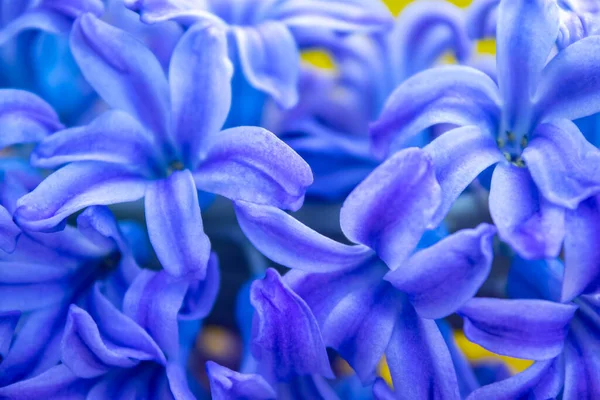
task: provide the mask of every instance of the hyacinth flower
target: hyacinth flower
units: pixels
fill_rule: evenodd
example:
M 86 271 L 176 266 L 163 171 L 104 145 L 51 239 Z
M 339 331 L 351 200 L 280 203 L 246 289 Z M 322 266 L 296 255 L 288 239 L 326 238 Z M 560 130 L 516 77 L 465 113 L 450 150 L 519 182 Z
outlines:
M 259 125 L 265 94 L 271 97 L 283 108 L 293 107 L 298 100 L 297 87 L 300 69 L 300 48 L 328 46 L 337 33 L 371 32 L 388 28 L 392 22 L 391 14 L 381 2 L 373 0 L 285 0 L 281 1 L 231 0 L 213 0 L 193 2 L 181 0 L 161 0 L 157 1 L 135 0 L 125 0 L 126 5 L 140 13 L 142 21 L 152 23 L 168 20 L 175 20 L 185 25 L 210 21 L 226 31 L 230 42 L 230 56 L 234 66 L 234 102 L 227 126 Z
M 269 269 L 263 279 L 254 281 L 250 291 L 250 301 L 255 310 L 252 326 L 251 351 L 256 361 L 254 371 L 235 372 L 210 360 L 206 366 L 210 382 L 211 394 L 213 400 L 238 399 L 246 398 L 251 399 L 337 399 L 335 393 L 324 378 L 334 378 L 321 332 L 317 321 L 305 301 L 296 294 L 281 278 L 275 270 Z
M 270 132 L 258 127 L 241 127 L 219 132 L 228 112 L 231 98 L 230 85 L 231 65 L 227 57 L 226 39 L 222 30 L 198 24 L 186 32 L 174 51 L 167 80 L 159 63 L 151 52 L 128 34 L 87 14 L 75 22 L 71 38 L 72 51 L 83 73 L 102 98 L 115 108 L 100 116 L 89 125 L 58 132 L 39 144 L 32 156 L 32 164 L 41 167 L 54 167 L 70 163 L 48 177 L 32 192 L 19 200 L 15 218 L 19 225 L 27 230 L 48 231 L 61 229 L 69 215 L 90 205 L 105 205 L 145 199 L 146 221 L 151 242 L 162 265 L 174 276 L 193 274 L 200 278 L 204 277 L 210 252 L 210 242 L 203 230 L 197 190 L 218 194 L 234 200 L 243 200 L 295 210 L 302 205 L 305 188 L 313 181 L 310 169 L 300 157 Z
M 441 221 L 462 191 L 487 168 L 493 167 L 489 199 L 490 213 L 498 229 L 500 238 L 512 246 L 520 255 L 529 259 L 556 257 L 561 249 L 565 234 L 573 240 L 585 241 L 571 222 L 580 202 L 600 190 L 600 152 L 586 140 L 575 124 L 571 121 L 600 111 L 600 56 L 600 36 L 593 36 L 580 40 L 559 53 L 546 64 L 559 30 L 557 4 L 548 0 L 523 1 L 503 1 L 499 7 L 497 38 L 498 47 L 497 62 L 498 86 L 483 73 L 465 66 L 442 67 L 420 73 L 409 79 L 392 94 L 379 120 L 371 126 L 372 145 L 375 152 L 382 156 L 386 154 L 393 142 L 405 140 L 426 128 L 441 123 L 448 123 L 457 127 L 441 135 L 424 149 L 431 155 L 442 190 L 442 204 L 433 220 L 433 227 Z
M 293 270 L 283 278 L 310 307 L 319 323 L 326 345 L 336 350 L 353 368 L 364 383 L 373 382 L 377 364 L 385 353 L 395 385 L 412 398 L 426 398 L 442 394 L 448 398 L 458 398 L 458 383 L 450 354 L 435 320 L 449 315 L 474 295 L 489 273 L 492 260 L 492 241 L 496 231 L 492 225 L 483 224 L 475 229 L 463 230 L 419 251 L 414 251 L 441 202 L 441 190 L 436 180 L 431 158 L 420 149 L 412 148 L 397 153 L 380 166 L 349 195 L 345 202 L 340 215 L 342 230 L 353 245 L 345 245 L 322 236 L 279 209 L 243 202 L 236 202 L 236 210 L 241 228 L 254 245 L 270 259 Z
M 0 397 L 8 399 L 33 398 L 92 398 L 105 399 L 126 397 L 152 399 L 195 399 L 188 386 L 184 369 L 185 355 L 180 352 L 178 320 L 189 317 L 189 304 L 195 305 L 196 298 L 188 302 L 189 289 L 194 286 L 188 279 L 174 278 L 164 271 L 141 270 L 137 275 L 125 293 L 121 304 L 116 304 L 104 293 L 102 285 L 95 284 L 80 305 L 72 304 L 69 308 L 63 334 L 58 344 L 61 363 L 50 367 L 37 376 L 0 388 Z
M 357 34 L 344 39 L 335 38 L 329 46 L 337 68 L 335 72 L 311 68 L 303 68 L 299 85 L 300 100 L 296 106 L 289 110 L 281 110 L 272 103 L 268 104 L 263 121 L 265 127 L 276 133 L 302 156 L 312 167 L 316 182 L 308 189 L 308 194 L 327 199 L 341 200 L 380 163 L 371 153 L 369 147 L 368 124 L 377 118 L 387 98 L 399 84 L 409 77 L 433 65 L 447 52 L 451 52 L 460 64 L 470 60 L 473 43 L 467 36 L 463 10 L 444 1 L 415 2 L 406 7 L 397 19 L 392 31 L 371 36 Z M 424 145 L 431 140 L 424 132 L 419 138 L 410 143 L 414 145 Z
M 567 400 L 595 398 L 600 392 L 598 355 L 599 347 L 597 338 L 600 333 L 600 298 L 596 291 L 584 291 L 566 299 L 560 292 L 564 293 L 563 281 L 564 267 L 557 259 L 529 262 L 519 259 L 514 262 L 510 273 L 507 287 L 509 296 L 516 299 L 477 298 L 472 300 L 459 310 L 465 321 L 465 333 L 469 339 L 496 353 L 529 359 L 537 360 L 530 368 L 510 378 L 476 390 L 468 399 L 560 398 Z

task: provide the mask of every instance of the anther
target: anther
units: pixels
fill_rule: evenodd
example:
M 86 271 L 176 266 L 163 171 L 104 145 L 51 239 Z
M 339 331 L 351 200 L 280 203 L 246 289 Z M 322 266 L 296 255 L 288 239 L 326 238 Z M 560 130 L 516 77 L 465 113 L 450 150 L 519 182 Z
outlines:
M 514 142 L 516 138 L 514 133 L 512 132 L 506 132 L 506 138 L 509 143 L 510 143 Z
M 172 175 L 175 171 L 181 171 L 185 169 L 185 167 L 183 163 L 181 161 L 177 160 L 170 163 L 167 170 L 167 174 L 168 176 Z
M 527 135 L 524 135 L 521 140 L 521 147 L 524 148 L 528 145 L 528 139 Z

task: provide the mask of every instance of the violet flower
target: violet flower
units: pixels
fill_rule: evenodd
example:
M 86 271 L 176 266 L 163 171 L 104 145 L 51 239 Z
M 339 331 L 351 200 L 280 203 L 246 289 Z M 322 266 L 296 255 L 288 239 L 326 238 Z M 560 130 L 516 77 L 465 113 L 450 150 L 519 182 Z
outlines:
M 305 188 L 313 181 L 310 169 L 298 155 L 268 131 L 255 127 L 242 127 L 218 132 L 228 113 L 231 98 L 230 87 L 231 65 L 227 57 L 226 40 L 223 31 L 199 24 L 188 30 L 179 43 L 173 55 L 167 80 L 155 56 L 139 42 L 126 33 L 104 23 L 86 13 L 75 24 L 71 38 L 71 47 L 84 75 L 105 101 L 114 107 L 86 126 L 58 132 L 39 145 L 32 155 L 32 164 L 41 167 L 54 167 L 70 163 L 47 178 L 32 192 L 19 200 L 15 218 L 20 226 L 29 230 L 48 231 L 61 229 L 69 215 L 90 205 L 105 205 L 133 201 L 145 197 L 146 220 L 150 238 L 162 265 L 174 276 L 192 274 L 201 279 L 205 274 L 210 252 L 210 243 L 203 231 L 197 191 L 202 190 L 237 200 L 243 200 L 295 210 L 302 205 Z
M 393 142 L 405 140 L 426 128 L 441 123 L 448 123 L 457 127 L 445 133 L 424 149 L 431 155 L 442 190 L 443 201 L 432 222 L 433 227 L 442 220 L 458 196 L 481 172 L 494 165 L 489 201 L 491 215 L 498 229 L 500 237 L 525 258 L 556 257 L 560 251 L 565 233 L 565 215 L 570 215 L 582 201 L 600 190 L 600 152 L 586 140 L 577 127 L 571 121 L 600 111 L 600 37 L 593 36 L 580 40 L 559 53 L 547 63 L 559 31 L 558 6 L 551 0 L 514 0 L 500 3 L 497 37 L 498 47 L 497 62 L 498 86 L 485 74 L 468 67 L 456 66 L 439 68 L 423 72 L 409 79 L 395 91 L 378 121 L 371 126 L 373 148 L 380 155 L 385 155 Z
M 434 320 L 449 315 L 474 295 L 489 273 L 492 259 L 492 240 L 496 231 L 493 226 L 483 224 L 475 229 L 462 230 L 430 247 L 414 252 L 441 201 L 441 191 L 436 179 L 431 158 L 421 150 L 414 148 L 397 153 L 379 167 L 347 197 L 340 215 L 342 230 L 353 245 L 345 245 L 318 234 L 277 208 L 236 201 L 238 220 L 246 235 L 259 250 L 273 261 L 294 269 L 283 278 L 290 286 L 311 308 L 321 328 L 326 345 L 335 349 L 354 369 L 364 383 L 374 380 L 376 366 L 385 353 L 396 386 L 413 398 L 426 398 L 443 393 L 446 398 L 459 398 L 457 380 L 449 351 Z

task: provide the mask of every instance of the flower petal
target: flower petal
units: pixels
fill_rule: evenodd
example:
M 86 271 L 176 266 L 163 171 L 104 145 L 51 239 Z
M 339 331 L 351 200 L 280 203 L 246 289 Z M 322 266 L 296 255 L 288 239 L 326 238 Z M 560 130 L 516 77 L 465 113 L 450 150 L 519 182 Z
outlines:
M 397 153 L 377 168 L 348 196 L 340 212 L 340 219 L 343 232 L 353 242 L 363 244 L 372 248 L 391 269 L 395 269 L 413 252 L 440 204 L 440 188 L 436 180 L 431 158 L 428 154 L 418 148 L 411 148 Z
M 77 18 L 82 14 L 88 12 L 93 14 L 99 17 L 104 11 L 104 5 L 102 0 L 43 0 L 39 2 L 39 6 L 53 9 L 66 16 L 73 18 Z
M 489 274 L 493 258 L 493 239 L 496 233 L 495 227 L 487 224 L 482 224 L 475 229 L 461 230 L 430 247 L 420 251 L 413 255 L 402 267 L 387 273 L 385 279 L 408 296 L 418 315 L 423 318 L 436 319 L 443 318 L 454 312 L 475 295 Z
M 466 22 L 466 26 L 470 37 L 474 39 L 481 39 L 492 38 L 496 36 L 497 16 L 497 10 L 500 0 L 476 0 L 471 3 L 467 9 Z
M 187 292 L 181 309 L 178 316 L 180 320 L 193 320 L 205 318 L 211 311 L 218 295 L 220 283 L 220 278 L 219 261 L 216 253 L 211 253 L 208 263 L 205 280 L 198 280 L 190 282 L 190 287 Z
M 500 3 L 498 11 L 497 34 L 497 62 L 498 82 L 504 103 L 504 129 L 520 134 L 528 132 L 531 115 L 532 101 L 540 80 L 540 76 L 557 38 L 559 29 L 558 7 L 555 1 L 547 0 L 515 0 Z
M 306 189 L 313 181 L 311 170 L 307 163 L 294 151 L 272 133 L 262 128 L 254 127 L 241 127 L 225 130 L 215 136 L 207 146 L 208 152 L 194 173 L 195 180 L 198 189 L 224 196 L 236 201 L 241 200 L 260 204 L 264 204 L 295 211 L 301 207 Z
M 196 24 L 185 33 L 178 43 L 170 62 L 169 75 L 175 140 L 183 153 L 183 161 L 189 165 L 195 165 L 200 155 L 199 153 L 208 136 L 216 134 L 220 131 L 227 117 L 231 104 L 231 80 L 233 72 L 233 66 L 229 60 L 226 35 L 224 31 L 213 26 L 208 25 Z
M 399 315 L 386 352 L 386 357 L 394 386 L 398 392 L 410 399 L 460 399 L 457 377 L 447 345 L 435 321 L 420 318 L 410 304 L 405 302 Z
M 517 300 L 482 298 L 477 298 L 471 300 L 459 310 L 459 314 L 464 318 L 464 330 L 467 337 L 472 341 L 495 353 L 514 357 L 537 360 L 545 360 L 553 358 L 561 353 L 571 320 L 578 307 L 574 305 L 556 303 L 543 300 Z
M 504 159 L 493 137 L 488 133 L 475 126 L 467 126 L 448 131 L 431 142 L 424 149 L 432 158 L 436 173 L 436 178 L 442 190 L 442 202 L 429 226 L 433 228 L 438 226 L 446 216 L 453 204 L 463 191 L 488 167 Z
M 600 72 L 597 67 L 600 63 L 600 36 L 590 36 L 571 45 L 558 53 L 548 64 L 544 70 L 536 97 L 535 109 L 537 118 L 542 122 L 563 118 L 573 120 L 600 112 Z
M 34 143 L 41 140 L 49 134 L 63 127 L 59 120 L 57 115 L 50 105 L 34 94 L 22 90 L 8 89 L 0 89 L 0 124 L 2 127 L 2 135 L 0 135 L 0 149 L 6 147 L 16 144 L 27 143 Z
M 81 379 L 74 374 L 66 365 L 59 364 L 32 378 L 20 381 L 8 386 L 0 388 L 0 396 L 6 399 L 57 399 L 84 400 L 93 381 Z
M 561 302 L 561 287 L 563 282 L 564 266 L 559 259 L 537 260 L 533 261 L 523 259 L 517 256 L 513 256 L 513 258 L 507 280 L 507 285 L 506 290 L 508 297 L 512 298 L 527 299 L 540 299 L 557 302 Z
M 297 376 L 317 374 L 330 378 L 334 377 L 328 358 L 326 348 L 317 321 L 306 303 L 284 283 L 278 273 L 273 269 L 267 269 L 265 278 L 253 282 L 250 294 L 250 300 L 255 310 L 251 346 L 252 354 L 261 365 L 261 368 L 267 379 L 273 379 L 278 382 L 289 380 Z
M 7 252 L 11 252 L 15 250 L 17 244 L 17 240 L 20 234 L 21 234 L 21 230 L 17 227 L 13 221 L 12 215 L 2 206 L 0 206 L 0 250 Z
M 83 162 L 70 164 L 57 171 L 44 180 L 35 190 L 19 199 L 14 216 L 16 222 L 22 228 L 35 231 L 53 231 L 62 229 L 68 216 L 90 205 L 107 205 L 138 200 L 143 197 L 146 189 L 146 181 L 138 175 L 130 172 L 119 166 L 95 162 Z
M 352 246 L 342 244 L 318 233 L 277 208 L 244 202 L 236 202 L 236 213 L 239 224 L 244 233 L 256 248 L 269 258 L 277 263 L 287 267 L 309 272 L 329 272 L 348 269 L 356 266 L 374 255 L 369 248 L 360 245 Z
M 523 152 L 523 158 L 538 188 L 545 198 L 558 205 L 575 210 L 581 201 L 600 191 L 600 150 L 588 142 L 575 124 L 567 120 L 558 120 L 540 125 L 536 130 L 533 138 Z
M 149 0 L 123 0 L 126 7 L 141 14 L 140 20 L 147 24 L 152 24 L 172 20 L 176 21 L 184 25 L 190 25 L 198 21 L 208 21 L 218 24 L 225 24 L 220 18 L 212 12 L 207 10 L 208 6 L 205 4 L 205 0 L 201 0 L 196 2 L 183 2 L 176 0 L 163 0 L 159 1 Z
M 239 60 L 245 77 L 253 87 L 267 93 L 284 108 L 291 108 L 297 103 L 298 99 L 297 85 L 299 77 L 300 55 L 294 38 L 288 29 L 283 23 L 275 21 L 268 21 L 255 26 L 231 26 L 231 31 L 236 43 Z
M 210 255 L 210 241 L 204 232 L 197 191 L 191 173 L 187 170 L 174 172 L 169 178 L 152 182 L 146 191 L 145 204 L 146 221 L 151 242 L 163 267 L 171 274 L 178 277 L 195 275 L 199 280 L 205 278 L 207 265 Z
M 552 258 L 556 257 L 560 251 L 564 235 L 564 210 L 560 207 L 552 204 L 542 197 L 534 183 L 528 170 L 504 163 L 500 163 L 495 169 L 492 178 L 489 202 L 491 215 L 498 229 L 500 238 L 511 245 L 522 257 L 529 259 Z
M 168 131 L 169 101 L 169 90 L 167 80 L 159 62 L 151 51 L 129 34 L 117 28 L 111 26 L 89 14 L 84 14 L 74 24 L 71 35 L 71 50 L 85 78 L 104 100 L 112 107 L 126 111 L 148 128 L 153 134 L 164 140 Z
M 447 66 L 432 69 L 419 73 L 408 79 L 391 94 L 378 120 L 371 125 L 370 130 L 373 152 L 380 157 L 385 156 L 392 145 L 404 143 L 409 139 L 425 129 L 438 124 L 447 123 L 457 126 L 475 125 L 488 132 L 496 132 L 499 125 L 501 102 L 496 84 L 485 74 L 470 67 L 458 66 Z
M 249 398 L 259 400 L 274 400 L 277 396 L 272 387 L 266 382 L 262 376 L 255 374 L 244 374 L 231 370 L 212 361 L 208 361 L 206 364 L 207 373 L 210 384 L 210 389 L 211 395 L 214 400 L 224 400 L 244 398 Z
M 562 398 L 566 400 L 573 400 L 589 398 L 594 398 L 600 391 L 600 383 L 597 378 L 600 371 L 600 364 L 598 360 L 598 351 L 600 350 L 597 339 L 599 332 L 599 327 L 594 319 L 598 317 L 596 313 L 591 316 L 585 316 L 588 318 L 578 320 L 571 328 L 569 335 L 569 339 L 565 344 L 564 356 L 565 364 L 565 375 L 563 396 Z
M 64 34 L 68 33 L 71 26 L 71 20 L 65 16 L 51 10 L 41 8 L 37 8 L 26 12 L 12 20 L 0 30 L 0 46 L 4 45 L 24 31 L 29 30 L 38 30 L 54 34 Z
M 4 312 L 0 313 L 0 359 L 3 360 L 6 356 L 10 347 L 14 332 L 14 331 L 21 316 L 21 311 L 11 311 L 9 312 Z

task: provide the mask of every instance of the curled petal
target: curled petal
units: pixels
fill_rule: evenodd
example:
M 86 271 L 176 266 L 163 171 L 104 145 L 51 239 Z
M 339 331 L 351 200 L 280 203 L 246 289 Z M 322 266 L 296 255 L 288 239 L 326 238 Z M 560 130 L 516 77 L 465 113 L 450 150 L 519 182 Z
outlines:
M 530 261 L 514 255 L 507 280 L 507 286 L 506 290 L 508 297 L 512 298 L 527 299 L 540 299 L 558 302 L 561 302 L 561 286 L 563 282 L 564 266 L 561 261 L 557 259 L 540 260 Z
M 471 3 L 467 10 L 466 21 L 466 26 L 470 37 L 474 39 L 483 39 L 493 37 L 496 35 L 497 17 L 497 10 L 500 0 L 476 0 Z
M 17 227 L 13 221 L 12 215 L 2 206 L 0 206 L 0 250 L 7 252 L 11 252 L 15 250 L 17 244 L 17 240 L 20 234 L 21 234 L 21 230 Z
M 342 230 L 351 241 L 365 245 L 373 249 L 378 255 L 391 269 L 395 269 L 413 252 L 440 204 L 440 187 L 435 178 L 434 168 L 430 156 L 420 149 L 412 148 L 397 153 L 377 168 L 347 197 L 340 214 Z
M 267 21 L 256 26 L 232 27 L 231 30 L 237 46 L 238 55 L 244 75 L 252 86 L 272 96 L 275 101 L 285 108 L 293 107 L 298 101 L 297 85 L 299 76 L 300 55 L 294 38 L 287 27 L 283 23 L 275 21 Z
M 172 113 L 175 140 L 183 153 L 182 157 L 186 164 L 193 165 L 197 163 L 201 147 L 209 135 L 213 135 L 220 131 L 227 117 L 231 103 L 231 78 L 234 70 L 228 57 L 227 42 L 226 36 L 224 31 L 213 26 L 198 24 L 190 28 L 179 41 L 171 59 L 169 71 L 169 82 L 171 91 Z
M 250 295 L 250 300 L 255 310 L 253 325 L 253 336 L 251 342 L 252 355 L 259 361 L 264 372 L 268 378 L 278 381 L 285 381 L 298 376 L 318 374 L 330 378 L 334 377 L 329 362 L 324 342 L 317 321 L 306 303 L 284 283 L 278 273 L 273 269 L 268 269 L 264 279 L 255 281 L 252 285 Z
M 50 399 L 58 399 L 62 398 L 69 399 L 85 399 L 88 392 L 93 381 L 82 379 L 75 375 L 72 370 L 63 364 L 59 364 L 30 379 L 22 380 L 10 385 L 0 388 L 0 397 L 7 399 L 22 399 L 26 398 L 35 399 L 41 398 Z
M 401 267 L 388 273 L 385 278 L 401 291 L 407 294 L 418 315 L 424 318 L 437 319 L 445 317 L 454 312 L 467 301 L 473 298 L 489 274 L 493 258 L 493 239 L 497 230 L 491 225 L 483 224 L 475 229 L 469 230 L 462 230 L 444 239 L 432 246 L 416 253 Z
M 383 157 L 394 143 L 403 143 L 423 130 L 437 124 L 448 123 L 457 126 L 475 125 L 487 132 L 496 132 L 499 123 L 501 102 L 496 84 L 485 74 L 470 67 L 458 66 L 446 66 L 432 69 L 416 74 L 398 87 L 389 98 L 378 120 L 371 125 L 370 130 L 373 151 L 377 155 Z
M 24 13 L 18 17 L 12 20 L 0 30 L 0 46 L 4 45 L 24 31 L 31 30 L 38 30 L 54 34 L 64 34 L 68 33 L 71 26 L 71 20 L 65 16 L 51 10 L 42 8 L 37 8 Z
M 14 331 L 21 315 L 21 311 L 12 311 L 8 312 L 4 312 L 0 313 L 0 359 L 4 360 L 9 349 L 12 341 Z
M 40 7 L 53 9 L 58 12 L 66 16 L 68 16 L 74 19 L 87 12 L 91 13 L 99 17 L 104 11 L 104 6 L 102 0 L 42 0 L 38 3 Z
M 185 25 L 190 25 L 198 21 L 206 21 L 217 24 L 225 24 L 216 14 L 208 10 L 204 0 L 188 2 L 183 2 L 176 0 L 163 0 L 159 1 L 147 0 L 124 0 L 124 4 L 130 9 L 140 13 L 141 15 L 140 19 L 145 23 L 150 24 L 172 20 L 176 21 Z
M 204 232 L 197 191 L 191 173 L 187 170 L 174 172 L 170 177 L 162 180 L 155 181 L 148 186 L 145 198 L 145 211 L 149 237 L 160 261 L 164 268 L 171 274 L 178 277 L 189 275 L 201 279 L 205 278 L 207 265 L 210 255 L 210 241 Z
M 214 137 L 208 145 L 207 153 L 194 173 L 194 176 L 198 189 L 222 195 L 235 201 L 242 200 L 260 204 L 264 204 L 295 211 L 301 207 L 306 189 L 313 181 L 311 170 L 307 163 L 294 151 L 272 133 L 262 128 L 254 127 L 239 127 L 223 131 Z
M 372 256 L 372 250 L 362 245 L 352 246 L 342 244 L 322 235 L 311 229 L 284 212 L 274 207 L 257 205 L 252 203 L 242 202 L 236 202 L 236 213 L 240 226 L 245 234 L 258 249 L 269 258 L 278 263 L 287 267 L 310 272 L 329 272 L 348 269 L 356 266 Z
M 459 314 L 464 318 L 464 330 L 467 337 L 472 341 L 496 353 L 509 356 L 537 360 L 545 360 L 553 358 L 560 354 L 569 329 L 569 325 L 577 308 L 575 305 L 555 303 L 543 300 L 516 300 L 481 298 L 471 300 L 459 310 Z
M 96 18 L 91 14 L 84 14 L 75 22 L 71 35 L 71 48 L 73 55 L 86 79 L 104 100 L 112 107 L 126 111 L 147 127 L 155 135 L 164 139 L 168 129 L 169 99 L 169 90 L 167 80 L 159 62 L 151 51 L 129 34 Z
M 90 205 L 107 205 L 138 200 L 143 197 L 146 189 L 146 181 L 138 175 L 130 172 L 119 166 L 95 162 L 82 162 L 67 165 L 46 178 L 35 190 L 19 199 L 14 217 L 18 225 L 25 229 L 36 231 L 53 231 L 62 229 L 68 216 Z
M 210 313 L 215 302 L 219 291 L 220 279 L 219 261 L 216 253 L 211 253 L 208 263 L 206 275 L 205 279 L 190 282 L 190 286 L 184 300 L 182 308 L 179 313 L 179 320 L 192 320 L 204 318 Z
M 259 400 L 274 400 L 277 396 L 272 387 L 266 382 L 262 376 L 255 374 L 244 374 L 231 370 L 212 361 L 206 362 L 206 369 L 210 384 L 211 395 L 214 400 L 224 400 L 244 398 L 249 398 Z
M 597 339 L 599 333 L 599 327 L 593 319 L 597 316 L 593 314 L 592 319 L 582 319 L 572 326 L 569 335 L 569 339 L 565 344 L 564 357 L 565 363 L 563 399 L 576 400 L 576 399 L 593 398 L 600 392 L 600 384 L 597 377 L 600 372 L 600 366 L 597 355 L 600 350 Z
M 498 229 L 500 238 L 508 243 L 523 257 L 529 259 L 552 258 L 556 257 L 560 251 L 564 236 L 564 210 L 560 207 L 550 203 L 540 194 L 527 169 L 501 163 L 495 169 L 492 178 L 489 202 L 491 215 Z

